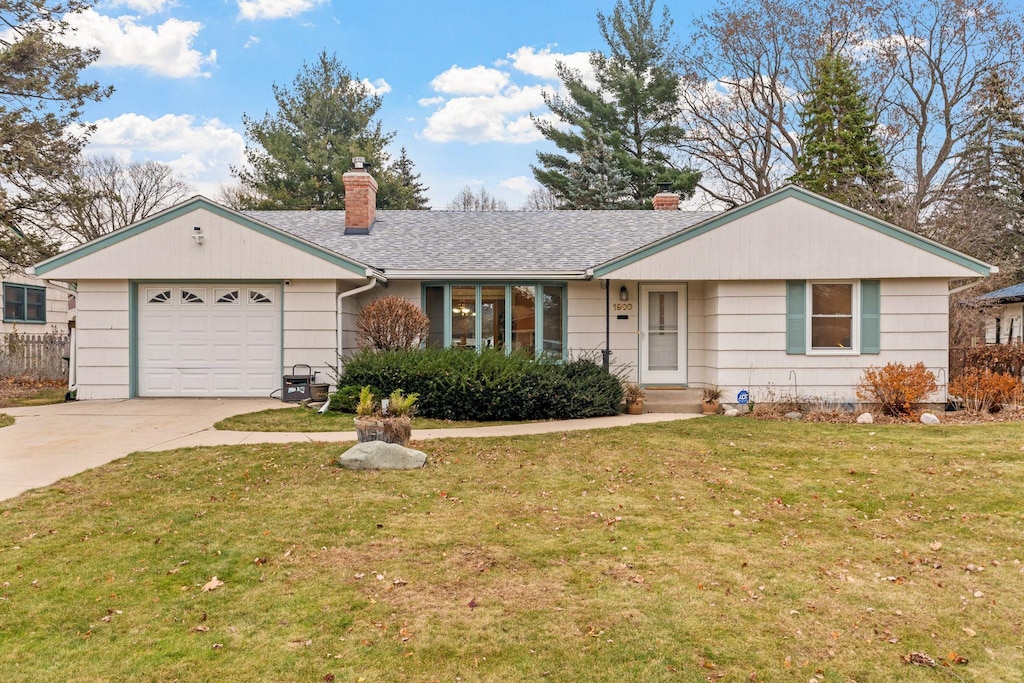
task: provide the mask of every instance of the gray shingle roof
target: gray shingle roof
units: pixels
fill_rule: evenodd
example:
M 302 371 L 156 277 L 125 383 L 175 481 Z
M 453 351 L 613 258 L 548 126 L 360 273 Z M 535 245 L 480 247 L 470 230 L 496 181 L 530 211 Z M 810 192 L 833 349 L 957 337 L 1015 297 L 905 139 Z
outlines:
M 980 300 L 1003 300 L 1024 299 L 1024 283 L 1019 283 L 1014 285 L 988 293 L 979 297 Z
M 451 212 L 447 211 L 379 211 L 370 235 L 344 235 L 344 211 L 248 211 L 245 215 L 344 256 L 380 270 L 460 271 L 468 274 L 491 271 L 520 271 L 524 273 L 543 271 L 581 272 L 716 216 L 715 212 L 648 211 Z

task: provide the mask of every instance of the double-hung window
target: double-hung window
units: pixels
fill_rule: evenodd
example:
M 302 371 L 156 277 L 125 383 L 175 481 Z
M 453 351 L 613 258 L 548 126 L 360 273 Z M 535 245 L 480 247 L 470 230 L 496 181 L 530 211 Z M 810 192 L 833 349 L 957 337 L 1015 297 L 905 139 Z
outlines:
M 511 352 L 521 351 L 558 359 L 565 358 L 565 287 L 561 284 L 529 283 L 447 283 L 425 285 L 423 293 L 423 307 L 430 321 L 427 344 L 477 350 L 496 348 Z
M 16 283 L 4 283 L 3 288 L 3 322 L 28 323 L 46 323 L 46 288 Z
M 880 280 L 862 280 L 857 281 L 788 281 L 786 285 L 786 346 L 788 354 L 880 354 Z

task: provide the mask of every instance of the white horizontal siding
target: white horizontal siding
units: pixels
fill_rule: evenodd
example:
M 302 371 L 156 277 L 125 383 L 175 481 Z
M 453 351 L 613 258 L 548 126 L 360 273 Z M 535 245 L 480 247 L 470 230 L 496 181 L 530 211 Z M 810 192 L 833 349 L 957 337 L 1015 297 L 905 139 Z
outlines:
M 130 393 L 129 312 L 128 281 L 86 280 L 78 283 L 76 335 L 78 399 L 89 399 L 128 398 Z
M 337 365 L 336 336 L 336 299 L 337 283 L 334 279 L 326 280 L 293 280 L 284 288 L 283 335 L 283 373 L 290 373 L 293 366 L 297 364 L 309 365 L 316 372 L 321 373 L 317 381 L 329 381 L 332 372 L 329 366 Z
M 47 273 L 47 277 L 70 280 L 119 278 L 135 280 L 228 280 L 243 281 L 306 278 L 330 278 L 362 280 L 364 276 L 328 262 L 321 258 L 203 209 L 197 209 L 189 214 L 173 219 L 81 257 Z M 203 243 L 193 240 L 195 225 L 202 228 Z
M 748 389 L 755 398 L 763 398 L 770 391 L 854 400 L 856 387 L 865 368 L 895 362 L 910 364 L 921 362 L 935 373 L 940 383 L 945 382 L 948 362 L 947 335 L 948 316 L 945 279 L 936 279 L 920 281 L 901 279 L 883 280 L 881 292 L 881 353 L 876 355 L 814 354 L 790 355 L 785 353 L 785 282 L 724 282 L 718 284 L 716 328 L 720 333 L 716 337 L 718 383 L 724 387 L 728 400 L 734 400 L 737 390 Z M 772 316 L 762 313 L 765 308 L 779 311 Z M 759 302 L 753 308 L 749 304 L 752 300 Z
M 791 196 L 617 270 L 612 275 L 617 278 L 636 280 L 766 280 L 864 278 L 876 279 L 917 277 L 932 278 L 977 277 L 977 273 L 919 247 L 911 245 Z

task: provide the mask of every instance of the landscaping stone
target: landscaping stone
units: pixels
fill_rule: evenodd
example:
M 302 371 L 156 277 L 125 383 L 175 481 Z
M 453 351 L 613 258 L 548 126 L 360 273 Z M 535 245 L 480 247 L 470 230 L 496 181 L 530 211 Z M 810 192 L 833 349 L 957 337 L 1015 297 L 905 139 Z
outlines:
M 730 408 L 725 410 L 723 414 L 727 417 L 736 417 L 740 415 L 740 411 L 734 408 Z
M 874 420 L 872 414 L 868 412 L 865 412 L 858 416 L 856 422 L 859 424 L 873 424 Z
M 931 413 L 926 412 L 921 415 L 920 420 L 921 424 L 928 424 L 933 425 L 940 424 L 940 421 L 938 417 Z
M 800 412 L 796 411 L 792 411 L 785 414 L 785 418 L 791 420 L 797 421 L 802 420 L 803 416 Z
M 425 465 L 427 456 L 423 452 L 402 446 L 381 441 L 371 441 L 357 444 L 346 451 L 339 456 L 339 464 L 343 467 L 356 470 L 366 469 L 387 470 L 400 470 L 421 468 Z

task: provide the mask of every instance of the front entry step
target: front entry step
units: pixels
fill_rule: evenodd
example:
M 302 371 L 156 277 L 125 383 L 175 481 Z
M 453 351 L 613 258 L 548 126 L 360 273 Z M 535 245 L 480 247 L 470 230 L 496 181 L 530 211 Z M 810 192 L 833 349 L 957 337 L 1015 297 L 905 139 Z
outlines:
M 644 407 L 644 413 L 668 413 L 697 414 L 701 413 L 701 403 L 702 391 L 698 389 L 690 389 L 645 387 L 646 397 Z

